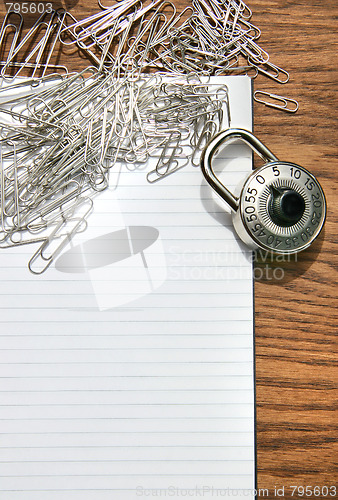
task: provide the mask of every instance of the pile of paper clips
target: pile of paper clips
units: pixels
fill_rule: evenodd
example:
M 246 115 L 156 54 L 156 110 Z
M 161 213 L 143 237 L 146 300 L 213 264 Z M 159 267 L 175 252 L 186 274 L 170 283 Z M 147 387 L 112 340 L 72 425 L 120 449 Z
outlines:
M 280 83 L 287 83 L 289 74 L 270 62 L 268 54 L 256 43 L 261 31 L 250 22 L 252 11 L 240 0 L 193 0 L 192 5 L 179 14 L 171 2 L 160 0 L 122 0 L 109 7 L 100 6 L 101 11 L 79 22 L 65 10 L 44 12 L 22 38 L 23 19 L 19 12 L 8 12 L 0 31 L 0 50 L 7 58 L 1 62 L 0 119 L 1 247 L 41 242 L 29 263 L 29 269 L 37 275 L 46 270 L 74 233 L 85 230 L 95 193 L 109 187 L 109 172 L 123 164 L 142 169 L 151 155 L 158 159 L 155 169 L 146 174 L 149 182 L 156 182 L 190 163 L 198 167 L 200 152 L 204 145 L 222 126 L 230 124 L 227 88 L 220 83 L 211 83 L 208 77 L 232 74 L 263 74 Z M 81 72 L 69 73 L 66 66 L 57 63 L 57 51 L 61 47 L 74 47 L 89 59 L 91 66 Z M 278 107 L 287 108 L 290 100 L 278 102 Z M 27 47 L 34 45 L 28 54 Z

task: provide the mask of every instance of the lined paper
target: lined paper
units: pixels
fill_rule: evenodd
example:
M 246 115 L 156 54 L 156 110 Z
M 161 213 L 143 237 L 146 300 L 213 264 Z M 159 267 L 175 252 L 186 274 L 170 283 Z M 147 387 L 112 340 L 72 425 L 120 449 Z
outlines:
M 153 185 L 146 182 L 147 167 L 120 171 L 118 187 L 103 192 L 95 200 L 87 231 L 77 235 L 45 274 L 34 277 L 26 267 L 34 246 L 12 248 L 0 251 L 1 298 L 0 369 L 0 500 L 131 500 L 141 497 L 216 497 L 235 489 L 235 496 L 246 498 L 255 485 L 253 324 L 253 294 L 251 254 L 237 239 L 232 228 L 230 212 L 205 183 L 199 168 L 189 166 Z M 229 88 L 232 126 L 251 129 L 251 80 L 246 77 L 230 77 L 223 79 Z M 228 186 L 233 189 L 251 167 L 251 153 L 245 146 L 228 147 L 217 163 Z

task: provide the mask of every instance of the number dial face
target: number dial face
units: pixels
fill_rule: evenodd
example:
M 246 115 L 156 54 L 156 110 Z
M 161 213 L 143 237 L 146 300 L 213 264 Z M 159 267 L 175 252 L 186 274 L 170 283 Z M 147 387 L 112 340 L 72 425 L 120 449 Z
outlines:
M 283 162 L 271 162 L 252 172 L 246 181 L 241 192 L 239 209 L 243 226 L 257 246 L 263 249 L 279 253 L 296 253 L 308 247 L 318 235 L 325 221 L 326 209 L 325 197 L 322 189 L 315 177 L 302 167 L 291 163 Z M 305 205 L 303 216 L 295 223 L 286 227 L 278 224 L 272 219 L 269 208 L 271 203 L 273 188 L 280 191 L 287 190 L 295 191 L 303 198 Z

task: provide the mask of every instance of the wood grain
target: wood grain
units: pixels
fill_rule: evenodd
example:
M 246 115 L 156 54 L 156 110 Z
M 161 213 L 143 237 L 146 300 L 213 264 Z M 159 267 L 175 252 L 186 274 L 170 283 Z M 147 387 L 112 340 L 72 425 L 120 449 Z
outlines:
M 319 178 L 327 197 L 328 215 L 324 233 L 311 249 L 298 256 L 298 262 L 285 263 L 285 279 L 280 281 L 258 281 L 255 288 L 256 308 L 256 370 L 258 487 L 271 489 L 276 485 L 333 485 L 337 477 L 336 461 L 337 455 L 337 415 L 335 405 L 337 394 L 336 344 L 337 322 L 337 250 L 336 227 L 337 199 L 335 182 L 337 177 L 337 46 L 335 42 L 337 2 L 299 1 L 279 1 L 257 1 L 249 3 L 254 13 L 252 21 L 262 28 L 261 44 L 269 52 L 271 61 L 290 71 L 290 82 L 283 86 L 260 76 L 254 87 L 287 96 L 299 100 L 300 110 L 293 116 L 255 104 L 254 113 L 255 132 L 278 157 L 305 166 Z
M 286 486 L 285 498 L 291 498 L 289 485 L 333 485 L 337 476 L 335 461 L 337 454 L 337 414 L 335 406 L 337 394 L 336 344 L 337 322 L 337 207 L 336 185 L 338 173 L 337 162 L 337 0 L 252 0 L 249 5 L 253 12 L 252 22 L 262 30 L 260 45 L 270 53 L 270 61 L 290 71 L 290 83 L 281 85 L 261 75 L 255 80 L 255 88 L 287 96 L 299 101 L 299 111 L 292 115 L 254 103 L 254 129 L 257 136 L 281 159 L 297 163 L 311 170 L 321 182 L 327 197 L 328 213 L 325 230 L 313 247 L 289 262 L 271 263 L 271 269 L 283 266 L 284 279 L 257 279 L 255 286 L 256 333 L 257 433 L 258 487 L 270 489 L 269 498 L 275 498 L 273 491 L 275 486 Z M 77 4 L 69 2 L 70 12 L 78 18 L 82 18 L 98 10 L 96 4 L 89 0 L 80 0 Z M 70 58 L 65 50 L 68 67 L 76 70 L 88 66 L 88 60 Z M 189 0 L 174 0 L 179 11 L 189 4 Z M 263 263 L 257 263 L 257 277 L 261 278 Z M 60 0 L 54 7 L 66 6 Z M 4 14 L 6 8 L 2 4 L 0 14 Z

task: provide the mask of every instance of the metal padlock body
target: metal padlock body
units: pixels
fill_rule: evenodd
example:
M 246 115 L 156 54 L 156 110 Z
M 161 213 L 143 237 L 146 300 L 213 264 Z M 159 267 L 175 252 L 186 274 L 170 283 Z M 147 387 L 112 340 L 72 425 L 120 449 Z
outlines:
M 229 129 L 216 134 L 204 148 L 201 159 L 201 167 L 204 177 L 211 186 L 232 209 L 233 224 L 239 237 L 252 249 L 262 249 L 270 252 L 282 254 L 291 254 L 299 252 L 309 247 L 321 231 L 325 220 L 326 212 L 326 203 L 323 191 L 317 179 L 304 168 L 293 163 L 280 161 L 272 152 L 251 133 L 242 129 Z M 212 160 L 219 150 L 237 140 L 241 140 L 247 144 L 262 158 L 266 161 L 264 165 L 254 170 L 245 178 L 238 197 L 229 191 L 215 174 L 212 165 Z

